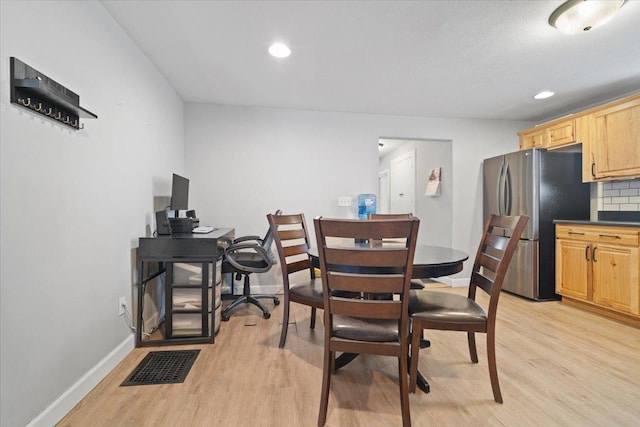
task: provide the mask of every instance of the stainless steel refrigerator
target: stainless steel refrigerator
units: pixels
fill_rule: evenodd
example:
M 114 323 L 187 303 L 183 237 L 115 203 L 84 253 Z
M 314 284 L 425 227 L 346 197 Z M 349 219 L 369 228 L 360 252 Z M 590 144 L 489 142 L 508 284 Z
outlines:
M 555 293 L 555 234 L 554 219 L 588 220 L 590 215 L 590 193 L 589 184 L 582 183 L 581 153 L 574 153 L 529 149 L 507 154 L 483 160 L 483 198 L 484 220 L 491 213 L 502 215 L 514 215 L 527 214 L 530 218 L 513 257 L 503 284 L 503 290 L 534 300 L 547 300 L 559 298 Z

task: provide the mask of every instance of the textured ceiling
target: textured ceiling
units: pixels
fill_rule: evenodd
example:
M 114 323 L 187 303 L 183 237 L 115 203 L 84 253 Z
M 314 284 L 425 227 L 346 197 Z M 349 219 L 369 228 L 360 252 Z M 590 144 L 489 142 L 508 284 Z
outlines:
M 380 114 L 493 119 L 540 120 L 632 92 L 640 92 L 640 1 L 629 0 L 609 24 L 580 35 L 568 36 L 549 26 L 548 17 L 562 1 L 145 1 L 116 1 L 102 0 L 102 4 L 167 79 L 185 101 L 221 104 Z M 283 60 L 270 57 L 266 49 L 273 41 L 283 41 L 292 48 L 292 56 Z M 541 101 L 532 100 L 532 96 L 542 90 L 554 90 L 557 96 Z

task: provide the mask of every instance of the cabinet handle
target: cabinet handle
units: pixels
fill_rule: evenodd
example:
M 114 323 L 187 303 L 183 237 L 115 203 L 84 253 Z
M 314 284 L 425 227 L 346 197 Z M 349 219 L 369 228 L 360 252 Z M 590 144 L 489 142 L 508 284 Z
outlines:
M 595 169 L 595 162 L 592 162 L 591 169 L 591 173 L 593 178 L 595 178 L 595 172 L 594 167 Z
M 600 234 L 598 235 L 602 238 L 608 238 L 621 239 L 621 236 L 617 235 Z
M 596 255 L 596 253 L 597 247 L 594 247 L 592 251 L 592 258 L 594 263 L 597 262 Z
M 569 231 L 568 234 L 573 235 L 586 235 L 584 234 L 586 233 L 582 232 Z
M 589 246 L 586 246 L 585 249 L 585 257 L 586 261 L 590 261 L 589 256 Z

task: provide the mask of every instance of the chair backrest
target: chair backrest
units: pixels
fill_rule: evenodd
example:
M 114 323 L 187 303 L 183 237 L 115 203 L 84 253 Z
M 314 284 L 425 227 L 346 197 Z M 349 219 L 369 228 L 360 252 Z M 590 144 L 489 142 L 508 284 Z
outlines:
M 309 245 L 309 238 L 304 213 L 298 214 L 276 215 L 269 214 L 267 216 L 274 238 L 283 275 L 283 284 L 287 290 L 289 286 L 289 275 L 296 272 L 308 269 L 310 272 L 310 277 L 315 279 L 315 274 L 308 255 Z
M 495 311 L 505 275 L 522 233 L 529 218 L 525 215 L 517 216 L 503 216 L 491 215 L 487 220 L 482 238 L 478 248 L 473 268 L 469 289 L 469 298 L 475 299 L 477 287 L 481 289 L 490 295 L 489 310 L 489 316 L 495 316 Z
M 403 219 L 412 218 L 413 214 L 411 213 L 399 214 L 375 214 L 371 213 L 369 214 L 368 215 L 368 219 Z
M 262 245 L 261 245 L 267 252 L 267 253 L 271 255 L 271 251 L 270 250 L 272 245 L 274 241 L 274 231 L 271 226 L 270 226 L 267 231 L 267 232 L 262 240 Z M 275 215 L 281 215 L 282 210 L 278 209 L 274 214 Z M 272 258 L 272 256 L 269 257 Z
M 372 319 L 391 319 L 399 321 L 399 331 L 405 340 L 407 328 L 409 292 L 418 229 L 420 220 L 416 218 L 397 220 L 370 220 L 366 221 L 354 220 L 315 218 L 314 222 L 322 275 L 325 316 L 325 331 L 333 331 L 333 315 L 347 315 L 353 317 Z M 404 244 L 397 243 L 377 245 L 340 243 L 340 239 L 363 239 L 367 240 L 404 239 Z M 343 298 L 344 293 L 359 293 L 370 298 Z M 376 294 L 385 295 L 394 294 L 395 298 L 376 298 Z

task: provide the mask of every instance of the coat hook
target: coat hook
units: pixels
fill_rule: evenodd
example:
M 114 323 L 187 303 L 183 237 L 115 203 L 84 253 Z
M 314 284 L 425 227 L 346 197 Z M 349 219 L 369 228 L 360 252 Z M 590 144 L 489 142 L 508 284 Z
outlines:
M 84 129 L 84 123 L 81 123 L 78 127 L 78 129 Z
M 36 111 L 41 112 L 43 111 L 42 107 L 42 103 L 40 101 L 37 106 L 35 108 Z
M 31 100 L 28 96 L 25 103 L 25 100 L 23 99 L 20 101 L 23 105 L 28 107 L 30 105 L 31 101 Z
M 62 116 L 62 113 L 61 112 L 57 112 L 56 117 L 55 115 L 55 119 L 60 120 L 61 120 Z
M 64 123 L 69 124 L 71 123 L 70 116 L 67 115 L 65 119 L 64 118 Z
M 52 114 L 52 107 L 49 107 L 48 112 L 45 113 L 46 115 L 51 116 Z

